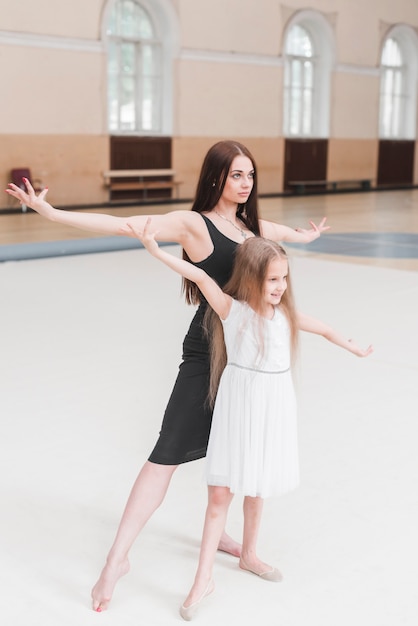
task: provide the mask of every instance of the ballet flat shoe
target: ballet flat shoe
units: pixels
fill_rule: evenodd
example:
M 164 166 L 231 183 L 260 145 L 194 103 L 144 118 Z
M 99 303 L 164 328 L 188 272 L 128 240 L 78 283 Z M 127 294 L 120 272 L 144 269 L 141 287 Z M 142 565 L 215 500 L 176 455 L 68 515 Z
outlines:
M 274 582 L 280 582 L 283 580 L 283 576 L 277 568 L 273 568 L 264 572 L 258 572 L 248 567 L 241 561 L 240 564 L 240 568 L 253 574 L 267 581 Z
M 214 585 L 213 580 L 210 580 L 205 590 L 202 595 L 198 600 L 187 607 L 183 605 L 181 606 L 179 611 L 182 618 L 186 621 L 191 621 L 196 615 L 199 607 L 202 602 L 208 595 L 212 593 L 214 589 Z

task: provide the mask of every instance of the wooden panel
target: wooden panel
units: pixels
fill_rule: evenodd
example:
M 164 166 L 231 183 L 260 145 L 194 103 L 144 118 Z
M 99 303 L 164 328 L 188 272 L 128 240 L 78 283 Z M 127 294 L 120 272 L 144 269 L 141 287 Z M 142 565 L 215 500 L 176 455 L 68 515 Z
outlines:
M 379 143 L 378 169 L 377 180 L 378 185 L 387 185 L 412 184 L 414 173 L 414 162 L 415 142 L 406 140 L 381 140 Z
M 284 182 L 283 186 L 284 190 L 289 190 L 289 181 L 325 180 L 327 173 L 327 163 L 328 143 L 328 139 L 286 139 L 285 144 L 285 155 Z
M 110 139 L 111 156 L 110 161 L 110 169 L 152 169 L 171 168 L 171 137 L 138 137 L 112 136 Z
M 110 136 L 110 169 L 115 170 L 152 169 L 167 169 L 171 168 L 171 137 L 148 137 L 126 136 Z M 126 190 L 124 191 L 113 191 L 111 195 L 111 200 L 136 199 L 140 196 L 136 190 Z M 152 191 L 150 191 L 148 197 L 171 197 L 171 189 Z

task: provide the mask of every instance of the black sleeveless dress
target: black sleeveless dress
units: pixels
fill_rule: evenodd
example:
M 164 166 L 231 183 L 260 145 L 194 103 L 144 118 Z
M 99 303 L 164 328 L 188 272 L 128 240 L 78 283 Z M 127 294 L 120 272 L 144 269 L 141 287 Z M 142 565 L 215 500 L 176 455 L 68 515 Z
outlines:
M 183 343 L 183 358 L 175 384 L 165 412 L 159 438 L 149 458 L 150 462 L 166 465 L 177 465 L 204 457 L 206 453 L 213 411 L 206 405 L 209 381 L 209 346 L 202 327 L 202 323 L 207 304 L 203 300 L 196 312 Z M 238 244 L 222 234 L 206 216 L 202 215 L 208 229 L 214 248 L 213 252 L 205 260 L 194 265 L 203 269 L 223 288 L 232 273 L 234 254 Z

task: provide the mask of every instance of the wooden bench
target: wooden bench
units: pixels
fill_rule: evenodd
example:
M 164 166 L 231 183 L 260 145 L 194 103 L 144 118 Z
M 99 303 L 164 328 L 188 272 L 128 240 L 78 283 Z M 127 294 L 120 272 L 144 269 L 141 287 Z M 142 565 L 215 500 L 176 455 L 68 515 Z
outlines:
M 178 199 L 178 189 L 181 182 L 173 179 L 176 173 L 174 169 L 138 169 L 136 170 L 108 170 L 103 172 L 104 183 L 110 190 L 112 196 L 112 191 L 142 191 L 142 199 L 148 199 L 148 190 L 160 190 L 167 189 L 176 190 L 176 196 Z
M 362 190 L 370 190 L 371 186 L 371 179 L 354 179 L 346 180 L 342 179 L 333 181 L 325 180 L 295 181 L 288 182 L 288 186 L 292 188 L 298 194 L 303 194 L 307 190 L 316 188 L 317 191 L 326 190 L 336 191 L 339 189 L 354 189 L 359 188 Z

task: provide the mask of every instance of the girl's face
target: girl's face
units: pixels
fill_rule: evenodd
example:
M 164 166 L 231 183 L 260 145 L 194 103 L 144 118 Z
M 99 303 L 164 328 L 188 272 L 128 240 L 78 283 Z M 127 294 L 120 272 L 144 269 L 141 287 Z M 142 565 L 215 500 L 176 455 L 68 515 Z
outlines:
M 288 263 L 286 259 L 275 257 L 269 264 L 264 282 L 263 297 L 265 304 L 275 306 L 279 304 L 284 293 L 287 287 Z
M 242 155 L 238 155 L 233 159 L 225 184 L 222 195 L 223 199 L 229 202 L 237 204 L 242 204 L 246 202 L 252 190 L 254 182 L 254 169 L 253 164 L 249 158 Z

